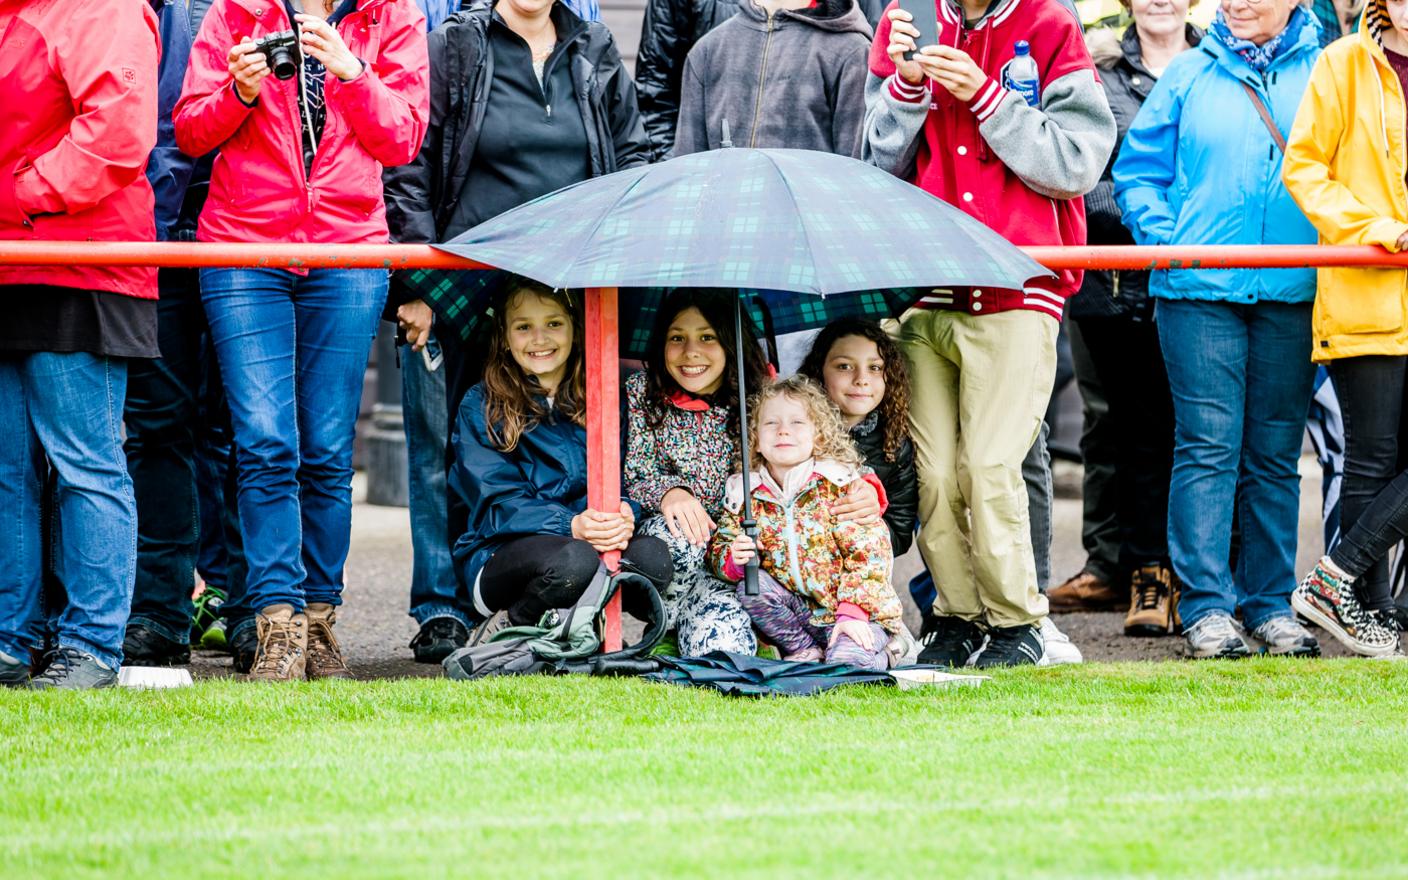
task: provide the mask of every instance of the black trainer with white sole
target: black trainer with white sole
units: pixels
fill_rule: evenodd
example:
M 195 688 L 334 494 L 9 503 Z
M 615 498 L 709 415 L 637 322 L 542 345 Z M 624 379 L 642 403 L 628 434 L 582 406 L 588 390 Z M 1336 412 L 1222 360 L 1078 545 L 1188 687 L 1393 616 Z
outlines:
M 1019 625 L 1010 627 L 994 627 L 989 630 L 987 644 L 973 662 L 974 668 L 990 668 L 1040 664 L 1045 652 L 1044 645 L 1039 628 L 1033 625 Z
M 918 663 L 952 667 L 963 667 L 983 642 L 983 630 L 974 622 L 952 616 L 931 615 L 925 622 L 920 641 L 923 646 L 917 658 Z

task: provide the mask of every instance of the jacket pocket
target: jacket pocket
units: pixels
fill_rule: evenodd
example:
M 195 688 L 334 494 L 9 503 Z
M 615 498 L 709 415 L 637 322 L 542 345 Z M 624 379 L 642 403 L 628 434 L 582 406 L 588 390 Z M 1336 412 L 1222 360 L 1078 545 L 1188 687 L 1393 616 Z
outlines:
M 1408 293 L 1408 273 L 1393 269 L 1371 270 L 1332 271 L 1327 279 L 1326 290 L 1318 296 L 1317 335 L 1328 337 L 1359 334 L 1391 334 L 1403 329 L 1405 321 L 1405 297 Z

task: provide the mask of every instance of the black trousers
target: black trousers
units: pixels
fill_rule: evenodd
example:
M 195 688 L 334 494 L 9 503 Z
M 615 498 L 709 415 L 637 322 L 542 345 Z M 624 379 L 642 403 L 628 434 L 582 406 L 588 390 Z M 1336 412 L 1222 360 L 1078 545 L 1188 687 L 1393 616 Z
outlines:
M 1077 319 L 1078 329 L 1108 407 L 1102 418 L 1098 456 L 1114 465 L 1113 490 L 1118 532 L 1120 581 L 1141 564 L 1167 561 L 1167 511 L 1174 442 L 1173 406 L 1155 322 L 1121 317 Z
M 588 542 L 561 535 L 537 535 L 512 540 L 497 550 L 482 569 L 475 592 L 475 602 L 492 611 L 507 609 L 509 620 L 515 626 L 536 625 L 548 610 L 572 606 L 594 577 L 599 565 L 599 555 Z M 640 572 L 662 591 L 672 578 L 673 565 L 667 544 L 655 537 L 635 537 L 623 553 L 622 564 Z M 627 613 L 640 609 L 623 596 Z
M 1408 442 L 1408 405 L 1404 405 L 1408 386 L 1408 356 L 1365 356 L 1334 360 L 1329 367 L 1342 411 L 1346 448 L 1341 503 L 1341 539 L 1330 555 L 1335 565 L 1356 578 L 1356 592 L 1362 604 L 1372 609 L 1386 609 L 1392 606 L 1388 551 L 1408 535 Z

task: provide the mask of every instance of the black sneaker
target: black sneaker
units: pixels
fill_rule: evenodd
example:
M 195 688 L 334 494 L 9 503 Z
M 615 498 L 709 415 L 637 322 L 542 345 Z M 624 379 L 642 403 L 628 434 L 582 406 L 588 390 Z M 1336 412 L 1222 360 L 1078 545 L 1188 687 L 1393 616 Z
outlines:
M 1010 627 L 994 627 L 989 630 L 988 644 L 974 662 L 976 668 L 1006 667 L 1039 664 L 1044 654 L 1044 647 L 1039 628 L 1033 625 L 1019 625 Z
M 228 644 L 232 657 L 234 670 L 237 674 L 248 675 L 253 666 L 258 647 L 258 638 L 257 627 L 251 624 L 247 624 L 238 628 L 229 639 Z
M 962 668 L 982 643 L 983 633 L 977 623 L 953 616 L 929 615 L 921 632 L 921 641 L 924 645 L 917 658 L 919 663 Z
M 18 658 L 12 657 L 0 651 L 0 687 L 21 688 L 28 687 L 30 679 L 30 669 L 29 664 Z
M 188 644 L 171 640 L 141 623 L 129 625 L 126 630 L 123 645 L 124 664 L 130 666 L 147 666 L 162 667 L 187 665 L 190 661 L 190 648 Z
M 466 646 L 469 638 L 468 628 L 457 619 L 448 617 L 435 617 L 425 622 L 409 646 L 413 650 L 415 663 L 438 664 L 455 651 Z

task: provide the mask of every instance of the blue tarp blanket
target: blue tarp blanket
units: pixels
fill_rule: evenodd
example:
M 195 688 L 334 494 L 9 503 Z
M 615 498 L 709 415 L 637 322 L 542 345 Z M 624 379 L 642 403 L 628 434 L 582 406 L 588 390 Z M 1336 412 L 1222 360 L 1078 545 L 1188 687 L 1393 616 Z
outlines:
M 889 674 L 836 663 L 805 663 L 776 660 L 722 651 L 714 651 L 702 656 L 681 658 L 658 656 L 652 658 L 660 664 L 660 670 L 643 676 L 644 680 L 714 689 L 726 695 L 745 696 L 810 696 L 842 685 L 867 684 L 894 686 L 895 680 Z

